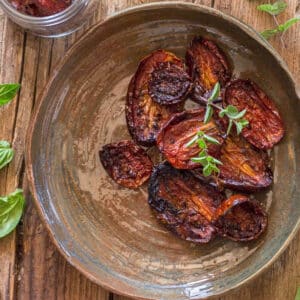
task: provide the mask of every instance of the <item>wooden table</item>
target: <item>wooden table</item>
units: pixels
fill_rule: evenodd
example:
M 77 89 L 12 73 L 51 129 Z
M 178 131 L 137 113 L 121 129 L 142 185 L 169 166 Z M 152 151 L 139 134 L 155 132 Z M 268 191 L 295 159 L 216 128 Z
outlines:
M 81 36 L 83 31 L 78 32 L 66 38 L 53 40 L 39 38 L 23 32 L 20 28 L 8 21 L 0 9 L 0 82 L 20 82 L 22 86 L 19 96 L 8 105 L 0 109 L 0 138 L 11 141 L 16 152 L 15 158 L 9 167 L 0 172 L 0 195 L 11 192 L 18 186 L 23 186 L 27 201 L 26 210 L 22 223 L 18 226 L 17 231 L 0 241 L 0 300 L 9 299 L 52 300 L 50 299 L 85 300 L 128 299 L 117 295 L 114 295 L 91 282 L 66 262 L 52 243 L 42 222 L 38 215 L 29 192 L 26 178 L 24 174 L 24 145 L 26 137 L 26 129 L 30 123 L 32 111 L 38 100 L 38 96 L 43 88 L 58 61 L 73 43 Z M 269 270 L 249 284 L 219 299 L 293 300 L 295 296 L 297 287 L 300 286 L 300 234 L 294 240 L 282 256 Z M 236 17 L 249 24 L 259 31 L 266 28 L 274 27 L 273 18 L 255 9 L 260 1 L 250 0 L 198 0 L 190 2 L 212 6 Z M 284 37 L 288 49 L 284 48 L 278 36 L 270 41 L 286 62 L 300 85 L 300 23 L 289 30 Z M 140 0 L 99 0 L 99 13 L 97 19 L 102 19 L 116 11 L 138 4 L 152 2 Z M 278 18 L 280 23 L 300 12 L 300 0 L 288 0 L 289 6 L 285 13 Z

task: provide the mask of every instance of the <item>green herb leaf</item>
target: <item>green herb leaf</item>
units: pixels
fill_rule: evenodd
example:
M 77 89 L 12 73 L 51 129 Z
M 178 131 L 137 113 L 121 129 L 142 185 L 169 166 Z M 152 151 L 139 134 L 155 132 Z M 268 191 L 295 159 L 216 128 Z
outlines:
M 206 110 L 204 118 L 204 122 L 205 124 L 209 122 L 210 121 L 214 111 L 213 110 L 212 106 L 208 104 L 206 108 Z
M 275 16 L 283 12 L 287 7 L 287 3 L 284 1 L 276 1 L 275 3 L 271 4 L 264 4 L 257 6 L 257 9 L 261 11 L 263 11 Z
M 232 105 L 228 105 L 225 109 L 228 115 L 234 115 L 238 113 L 239 112 L 237 108 L 236 107 Z
M 213 157 L 212 163 L 213 162 L 215 164 L 217 164 L 222 165 L 223 163 L 219 160 Z
M 0 84 L 0 106 L 6 104 L 14 98 L 18 91 L 20 87 L 20 84 Z
M 0 197 L 0 238 L 1 238 L 7 235 L 13 231 L 18 224 L 20 220 L 22 215 L 25 202 L 24 196 L 23 195 L 23 191 L 20 189 L 16 189 L 16 191 L 7 196 L 3 197 Z
M 217 82 L 214 87 L 210 96 L 208 100 L 209 103 L 213 101 L 219 97 L 220 91 L 220 84 L 221 83 Z
M 222 109 L 221 111 L 220 109 L 219 116 L 221 118 L 222 118 L 226 115 L 227 111 L 226 109 Z
M 207 154 L 206 149 L 204 149 L 199 153 L 199 157 L 207 157 Z
M 278 33 L 279 32 L 278 29 L 267 29 L 260 33 L 262 37 L 266 39 L 267 40 Z
M 186 149 L 187 148 L 190 147 L 197 142 L 198 138 L 198 135 L 195 135 L 189 142 L 185 144 Z
M 212 169 L 210 164 L 207 164 L 203 169 L 203 175 L 206 177 L 210 176 L 212 172 Z
M 12 161 L 14 155 L 14 151 L 10 146 L 10 144 L 6 141 L 0 141 L 0 170 Z
M 193 157 L 192 156 L 191 161 L 197 163 L 202 163 L 206 161 L 206 157 Z
M 205 134 L 204 137 L 205 140 L 213 144 L 220 144 L 220 142 L 216 139 L 210 136 Z
M 295 298 L 295 300 L 300 300 L 300 287 L 298 287 L 297 292 Z
M 238 135 L 242 132 L 243 128 L 242 124 L 238 122 L 235 122 L 237 134 Z
M 207 149 L 207 145 L 205 141 L 203 139 L 199 139 L 197 142 L 200 149 Z
M 227 135 L 229 135 L 231 131 L 233 123 L 233 122 L 230 118 L 229 123 L 227 130 Z
M 275 35 L 279 33 L 281 33 L 289 29 L 291 26 L 299 21 L 300 21 L 300 17 L 295 17 L 291 19 L 290 19 L 283 24 L 280 25 L 276 28 L 272 29 L 268 29 L 260 33 L 266 39 L 268 39 Z
M 231 119 L 235 119 L 236 120 L 241 118 L 244 117 L 245 113 L 246 115 L 247 110 L 245 109 L 240 112 L 236 112 L 238 113 L 232 115 L 231 118 Z
M 283 32 L 290 28 L 291 26 L 299 21 L 300 21 L 300 17 L 295 17 L 293 18 L 292 18 L 285 22 L 285 23 L 278 26 L 278 30 L 281 32 Z

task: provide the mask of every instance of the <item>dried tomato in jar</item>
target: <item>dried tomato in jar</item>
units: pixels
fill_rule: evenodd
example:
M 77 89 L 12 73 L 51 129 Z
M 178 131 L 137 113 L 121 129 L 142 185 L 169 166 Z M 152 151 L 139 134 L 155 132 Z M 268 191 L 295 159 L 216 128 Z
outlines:
M 73 0 L 11 0 L 11 4 L 19 11 L 25 14 L 33 16 L 40 17 L 48 16 L 56 14 L 64 10 L 71 5 L 72 1 Z

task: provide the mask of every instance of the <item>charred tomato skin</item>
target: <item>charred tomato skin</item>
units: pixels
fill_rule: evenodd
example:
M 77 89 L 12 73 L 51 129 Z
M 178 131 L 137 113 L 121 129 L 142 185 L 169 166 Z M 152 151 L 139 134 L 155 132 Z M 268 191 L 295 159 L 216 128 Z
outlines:
M 268 222 L 267 214 L 261 204 L 255 200 L 250 200 L 248 196 L 242 195 L 233 195 L 219 206 L 216 215 L 216 220 L 214 224 L 218 230 L 218 234 L 231 240 L 241 242 L 246 242 L 251 241 L 256 239 L 266 230 Z
M 151 77 L 149 83 L 149 92 L 151 99 L 159 104 L 164 105 L 171 105 L 180 103 L 184 101 L 187 97 L 190 91 L 192 86 L 190 77 L 184 70 L 183 68 L 174 63 L 170 62 L 163 62 L 158 64 L 154 71 L 152 72 Z
M 104 145 L 101 151 L 99 151 L 99 156 L 102 164 L 105 169 L 112 179 L 119 184 L 125 187 L 130 188 L 136 188 L 140 186 L 149 179 L 152 171 L 153 165 L 151 160 L 145 151 L 133 142 L 128 140 L 118 142 Z
M 224 87 L 230 79 L 232 75 L 231 69 L 228 62 L 227 58 L 225 54 L 212 40 L 206 39 L 202 37 L 195 37 L 191 42 L 187 50 L 186 55 L 186 61 L 188 72 L 191 77 L 194 84 L 194 88 L 192 93 L 192 97 L 196 100 L 199 98 L 196 96 L 202 96 L 213 89 L 214 85 L 218 82 L 220 83 L 221 87 Z
M 208 154 L 216 158 L 219 158 L 221 147 L 224 141 L 225 134 L 220 129 L 217 123 L 212 119 L 208 124 L 204 124 L 205 109 L 201 108 L 175 114 L 163 125 L 157 137 L 157 145 L 159 149 L 172 166 L 179 169 L 194 169 L 200 166 L 200 164 L 191 161 L 191 157 L 197 157 L 200 151 L 199 146 L 195 144 L 187 148 L 186 145 L 197 133 L 200 130 L 213 137 L 219 141 L 219 145 L 212 144 L 208 143 Z
M 224 106 L 233 105 L 240 111 L 247 109 L 247 111 L 244 117 L 249 121 L 249 125 L 242 130 L 242 134 L 246 140 L 259 149 L 270 149 L 281 140 L 284 135 L 284 128 L 283 121 L 274 103 L 257 84 L 249 80 L 238 79 L 230 83 L 227 87 L 225 93 L 225 97 L 223 98 Z
M 198 243 L 207 243 L 215 237 L 217 231 L 212 222 L 216 209 L 225 198 L 223 194 L 209 186 L 201 184 L 190 172 L 173 168 L 168 162 L 164 162 L 155 167 L 150 179 L 149 190 L 149 196 L 148 200 L 149 204 L 154 211 L 158 220 L 166 226 L 170 230 L 176 234 L 182 239 Z
M 219 167 L 220 172 L 218 176 L 212 176 L 204 179 L 212 185 L 220 189 L 227 188 L 238 191 L 247 192 L 245 193 L 255 192 L 267 188 L 272 184 L 273 178 L 273 173 L 269 165 L 269 159 L 268 155 L 265 151 L 257 149 L 240 136 L 231 135 L 226 138 L 222 147 L 219 159 L 222 163 Z M 196 169 L 192 171 L 195 176 L 203 180 L 202 169 Z
M 184 68 L 183 61 L 174 54 L 164 50 L 157 50 L 146 57 L 140 62 L 138 68 L 129 85 L 125 109 L 128 128 L 131 135 L 135 142 L 143 146 L 151 146 L 155 145 L 157 135 L 163 123 L 173 114 L 183 110 L 184 100 L 187 95 L 188 91 L 182 93 L 182 89 L 178 89 L 178 82 L 189 90 L 187 87 L 188 78 L 183 74 L 177 82 L 173 75 L 184 72 Z M 161 103 L 165 103 L 171 100 L 169 105 L 161 105 Z M 165 86 L 171 83 L 171 89 Z M 183 94 L 181 99 L 181 94 Z

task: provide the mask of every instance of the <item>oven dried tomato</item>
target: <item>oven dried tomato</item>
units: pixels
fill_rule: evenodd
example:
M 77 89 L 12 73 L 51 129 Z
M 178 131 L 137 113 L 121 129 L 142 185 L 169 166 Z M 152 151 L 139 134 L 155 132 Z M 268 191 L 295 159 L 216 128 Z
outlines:
M 213 41 L 205 39 L 201 37 L 195 37 L 190 44 L 187 50 L 186 57 L 186 63 L 188 68 L 188 72 L 192 79 L 194 83 L 193 98 L 197 99 L 197 95 L 201 96 L 207 92 L 211 91 L 216 83 L 219 82 L 223 88 L 232 76 L 231 71 L 225 54 Z
M 221 146 L 224 141 L 223 134 L 216 123 L 213 119 L 205 125 L 203 121 L 204 120 L 205 110 L 201 108 L 175 114 L 165 123 L 158 135 L 157 140 L 157 144 L 160 150 L 168 161 L 176 168 L 181 169 L 193 169 L 199 167 L 201 164 L 191 161 L 191 157 L 195 157 L 201 152 L 197 143 L 189 147 L 186 146 L 189 141 L 200 131 L 202 131 L 206 134 L 218 140 L 219 144 L 215 144 L 207 143 L 208 147 L 208 154 L 216 158 L 219 158 Z
M 73 0 L 11 0 L 11 4 L 19 11 L 32 16 L 40 17 L 49 16 L 60 12 L 64 10 L 69 6 L 71 5 L 72 1 Z
M 156 213 L 157 218 L 169 229 L 183 239 L 199 243 L 206 243 L 213 239 L 217 232 L 215 227 L 211 222 L 213 219 L 217 208 L 224 199 L 224 195 L 210 186 L 203 184 L 188 171 L 175 169 L 167 161 L 155 167 L 150 179 L 149 190 L 149 203 Z
M 246 139 L 249 142 L 260 149 L 270 149 L 283 138 L 284 132 L 283 122 L 275 105 L 271 99 L 253 82 L 249 80 L 243 80 L 239 79 L 234 81 L 226 88 L 224 100 L 224 106 L 229 105 L 229 104 L 234 106 L 240 111 L 247 109 L 247 111 L 244 117 L 249 121 L 249 125 L 242 130 L 242 134 Z
M 218 208 L 216 214 L 217 218 L 214 224 L 218 229 L 218 233 L 222 236 L 230 239 L 234 241 L 250 241 L 258 238 L 265 230 L 267 226 L 267 215 L 263 207 L 257 201 L 251 200 L 245 195 L 234 195 L 222 203 Z
M 191 83 L 187 74 L 185 73 L 182 60 L 174 55 L 173 53 L 162 50 L 157 50 L 142 60 L 139 65 L 137 70 L 130 83 L 127 96 L 126 109 L 126 118 L 129 131 L 135 141 L 144 146 L 150 146 L 155 144 L 157 134 L 162 125 L 172 114 L 183 110 L 183 102 L 190 90 Z
M 228 136 L 221 149 L 221 154 L 219 159 L 223 164 L 218 166 L 220 171 L 219 176 L 212 176 L 206 179 L 214 186 L 218 186 L 221 190 L 223 187 L 248 192 L 253 192 L 267 187 L 272 184 L 273 175 L 271 170 L 268 165 L 269 159 L 267 153 L 254 147 L 243 138 L 239 136 Z M 193 174 L 198 178 L 203 179 L 202 170 L 201 168 L 193 170 Z
M 105 145 L 99 153 L 100 159 L 105 169 L 112 179 L 122 186 L 130 188 L 136 188 L 142 185 L 146 181 L 148 180 L 151 174 L 153 166 L 152 161 L 144 150 L 132 142 L 128 140 L 118 142 Z

